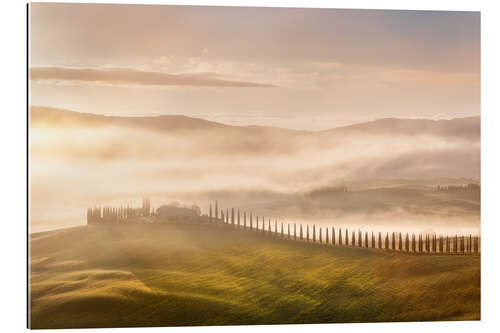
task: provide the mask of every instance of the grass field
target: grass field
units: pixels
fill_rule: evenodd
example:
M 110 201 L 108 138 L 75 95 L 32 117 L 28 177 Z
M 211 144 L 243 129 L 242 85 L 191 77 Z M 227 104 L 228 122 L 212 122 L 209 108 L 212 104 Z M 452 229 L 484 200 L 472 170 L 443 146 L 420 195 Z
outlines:
M 355 248 L 331 247 L 283 240 L 255 233 L 214 225 L 130 224 L 117 226 L 89 226 L 32 234 L 30 241 L 30 282 L 31 328 L 48 328 L 204 325 L 353 322 L 455 320 L 480 320 L 480 258 L 472 256 L 413 255 Z

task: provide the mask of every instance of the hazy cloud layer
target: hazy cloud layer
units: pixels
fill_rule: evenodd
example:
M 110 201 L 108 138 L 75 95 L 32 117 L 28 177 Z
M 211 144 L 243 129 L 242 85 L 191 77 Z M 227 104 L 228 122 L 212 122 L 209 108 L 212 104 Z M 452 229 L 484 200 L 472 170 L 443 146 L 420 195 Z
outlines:
M 208 57 L 219 60 L 247 61 L 258 63 L 269 61 L 330 61 L 360 65 L 389 66 L 475 72 L 479 70 L 480 12 L 376 10 L 236 7 L 119 5 L 103 4 L 34 3 L 30 7 L 33 64 L 48 64 L 57 61 L 85 63 L 87 67 L 108 63 L 140 61 L 162 56 Z
M 128 68 L 79 68 L 57 67 L 35 67 L 30 69 L 30 76 L 31 80 L 53 80 L 68 81 L 93 82 L 116 85 L 114 84 L 121 84 L 155 86 L 178 86 L 223 87 L 271 87 L 271 85 L 252 82 L 234 81 L 219 78 L 220 75 L 213 73 L 172 74 L 160 72 L 146 71 Z
M 92 81 L 36 80 L 31 83 L 30 96 L 32 105 L 43 105 L 92 113 L 124 115 L 182 114 L 234 125 L 263 125 L 312 130 L 324 129 L 387 117 L 408 118 L 446 119 L 480 115 L 480 14 L 475 12 L 324 9 L 130 5 L 34 3 L 30 7 L 30 63 L 31 67 L 53 66 L 60 68 L 126 68 L 140 71 L 125 73 L 85 73 Z M 253 87 L 275 85 L 273 89 L 237 89 L 233 87 Z M 168 73 L 151 75 L 141 72 Z M 213 75 L 192 73 L 218 73 Z

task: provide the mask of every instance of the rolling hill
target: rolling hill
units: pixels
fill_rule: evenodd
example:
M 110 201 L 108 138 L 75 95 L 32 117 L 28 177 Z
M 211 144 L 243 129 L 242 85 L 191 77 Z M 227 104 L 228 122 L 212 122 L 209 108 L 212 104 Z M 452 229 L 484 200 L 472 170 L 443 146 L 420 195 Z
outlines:
M 132 128 L 139 128 L 164 131 L 187 130 L 201 130 L 238 131 L 253 134 L 262 132 L 267 133 L 310 136 L 315 134 L 321 137 L 328 135 L 401 135 L 432 135 L 440 137 L 456 137 L 476 141 L 480 140 L 480 117 L 457 118 L 448 120 L 411 119 L 387 118 L 315 132 L 295 130 L 276 127 L 260 126 L 237 126 L 227 125 L 198 118 L 189 117 L 181 115 L 167 115 L 138 117 L 110 116 L 76 112 L 67 110 L 48 107 L 32 106 L 30 109 L 31 125 L 46 124 L 65 126 L 72 125 L 96 127 L 107 126 L 120 126 Z
M 132 224 L 116 226 L 87 226 L 34 234 L 30 235 L 30 282 L 31 328 L 63 328 L 209 325 L 364 322 L 458 320 L 476 320 L 480 318 L 480 258 L 473 256 L 412 255 L 355 248 L 329 247 L 283 240 L 222 226 L 174 224 Z

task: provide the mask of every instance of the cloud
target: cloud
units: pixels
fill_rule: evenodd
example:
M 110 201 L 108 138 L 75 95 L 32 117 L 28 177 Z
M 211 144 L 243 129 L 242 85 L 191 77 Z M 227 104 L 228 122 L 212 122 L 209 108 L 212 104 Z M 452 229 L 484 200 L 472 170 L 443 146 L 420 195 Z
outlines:
M 187 86 L 210 87 L 273 87 L 273 85 L 268 84 L 244 81 L 233 81 L 219 78 L 223 76 L 216 73 L 200 73 L 178 74 L 171 74 L 162 72 L 150 71 L 127 68 L 86 68 L 64 67 L 34 67 L 30 69 L 30 78 L 37 81 L 42 80 L 70 81 L 89 82 L 117 85 L 121 84 L 153 86 Z

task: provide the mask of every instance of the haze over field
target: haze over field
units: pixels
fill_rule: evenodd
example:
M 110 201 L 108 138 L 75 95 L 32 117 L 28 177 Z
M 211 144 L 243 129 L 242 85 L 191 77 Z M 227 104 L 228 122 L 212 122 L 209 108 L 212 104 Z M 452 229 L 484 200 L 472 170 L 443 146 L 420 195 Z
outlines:
M 84 223 L 86 206 L 128 202 L 136 204 L 142 195 L 151 195 L 153 205 L 176 200 L 199 204 L 207 211 L 209 201 L 218 199 L 224 207 L 238 207 L 271 217 L 309 222 L 386 226 L 417 230 L 427 227 L 477 231 L 479 226 L 479 195 L 469 193 L 435 194 L 436 185 L 464 184 L 479 181 L 480 151 L 480 117 L 437 121 L 423 120 L 386 119 L 345 127 L 313 132 L 254 126 L 237 127 L 181 116 L 141 117 L 108 117 L 42 107 L 31 107 L 31 172 L 32 231 Z M 337 193 L 335 186 L 348 186 L 349 193 Z
M 480 182 L 480 15 L 476 12 L 218 7 L 35 3 L 30 5 L 30 84 L 31 232 L 82 224 L 87 206 L 110 204 L 140 204 L 141 195 L 150 195 L 154 207 L 170 201 L 199 204 L 206 212 L 209 202 L 218 199 L 223 207 L 235 207 L 291 221 L 329 223 L 420 231 L 424 229 L 479 232 L 480 196 L 476 193 L 435 193 L 435 186 Z M 348 193 L 337 193 L 337 186 L 348 186 Z

